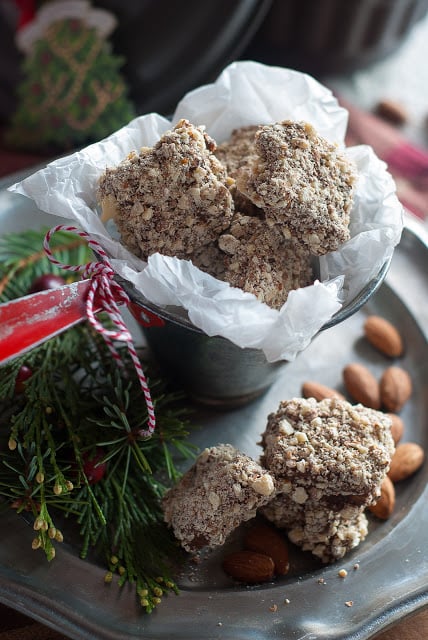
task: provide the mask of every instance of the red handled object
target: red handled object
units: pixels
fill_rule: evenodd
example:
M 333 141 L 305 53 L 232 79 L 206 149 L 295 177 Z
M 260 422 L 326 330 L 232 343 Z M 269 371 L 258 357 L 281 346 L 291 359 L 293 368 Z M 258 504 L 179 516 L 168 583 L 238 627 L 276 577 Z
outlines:
M 87 318 L 86 311 L 86 302 L 91 282 L 89 278 L 53 289 L 48 289 L 20 298 L 12 300 L 0 305 L 0 364 L 4 364 L 9 360 L 20 355 Z M 101 309 L 101 305 L 96 304 L 94 310 L 98 313 Z

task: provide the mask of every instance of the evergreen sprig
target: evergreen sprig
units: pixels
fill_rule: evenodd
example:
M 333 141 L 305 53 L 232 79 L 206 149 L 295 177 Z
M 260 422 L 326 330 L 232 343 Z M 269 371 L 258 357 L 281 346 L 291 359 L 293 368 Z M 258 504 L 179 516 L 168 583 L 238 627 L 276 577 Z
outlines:
M 92 551 L 107 564 L 106 582 L 133 583 L 142 606 L 149 612 L 160 602 L 164 593 L 178 590 L 173 578 L 173 566 L 180 553 L 171 533 L 163 524 L 161 499 L 167 485 L 179 478 L 177 461 L 194 456 L 195 451 L 188 439 L 189 431 L 188 411 L 184 408 L 181 394 L 171 391 L 161 379 L 151 375 L 148 362 L 149 383 L 156 413 L 157 426 L 152 438 L 142 437 L 148 419 L 145 400 L 126 347 L 118 347 L 124 366 L 120 371 L 102 337 L 83 322 L 0 368 L 0 437 L 4 442 L 0 449 L 0 495 L 5 505 L 31 515 L 35 534 L 32 547 L 43 549 L 49 561 L 55 557 L 55 546 L 66 534 L 63 530 L 78 528 L 81 556 L 86 557 Z M 0 240 L 0 302 L 25 294 L 35 277 L 50 272 L 58 273 L 41 251 L 43 232 L 26 232 L 9 235 Z M 65 234 L 56 234 L 52 249 L 61 261 L 71 264 L 87 262 L 91 258 L 86 245 Z M 31 374 L 24 383 L 16 384 L 23 366 L 27 367 Z

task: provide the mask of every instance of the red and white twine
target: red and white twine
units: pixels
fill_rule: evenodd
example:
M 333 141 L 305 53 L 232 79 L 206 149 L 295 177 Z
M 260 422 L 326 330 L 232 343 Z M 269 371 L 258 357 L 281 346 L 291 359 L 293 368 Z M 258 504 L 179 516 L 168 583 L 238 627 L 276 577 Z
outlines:
M 124 322 L 118 306 L 120 304 L 128 304 L 130 300 L 127 294 L 114 278 L 114 271 L 110 263 L 108 255 L 97 241 L 90 237 L 88 233 L 73 226 L 63 225 L 57 225 L 48 231 L 44 240 L 44 250 L 51 263 L 63 269 L 73 272 L 82 272 L 82 278 L 89 278 L 91 282 L 86 302 L 86 313 L 89 322 L 104 338 L 112 355 L 120 367 L 124 365 L 113 343 L 114 340 L 125 342 L 134 365 L 146 402 L 148 414 L 148 429 L 139 431 L 142 436 L 151 436 L 156 425 L 154 408 L 149 388 L 129 330 Z M 54 257 L 50 248 L 50 242 L 53 235 L 59 231 L 64 231 L 73 233 L 87 240 L 89 247 L 101 257 L 102 261 L 91 262 L 76 266 L 63 264 Z M 95 294 L 97 294 L 97 301 L 113 322 L 115 329 L 108 329 L 99 322 L 94 311 Z

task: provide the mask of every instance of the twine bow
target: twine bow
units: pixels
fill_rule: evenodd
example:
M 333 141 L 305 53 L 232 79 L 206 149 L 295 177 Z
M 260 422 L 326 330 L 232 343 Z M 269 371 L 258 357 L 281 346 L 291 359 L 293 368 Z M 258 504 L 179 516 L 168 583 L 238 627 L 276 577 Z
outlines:
M 86 312 L 88 320 L 95 330 L 102 335 L 113 357 L 120 367 L 124 367 L 123 362 L 113 343 L 114 340 L 125 342 L 134 365 L 146 402 L 148 414 L 148 429 L 139 431 L 142 436 L 152 436 L 156 423 L 153 403 L 148 385 L 130 333 L 121 315 L 118 305 L 123 304 L 128 304 L 130 300 L 126 292 L 114 279 L 115 274 L 108 257 L 102 246 L 85 232 L 73 226 L 57 225 L 48 231 L 44 240 L 44 250 L 51 263 L 63 269 L 73 272 L 82 272 L 82 278 L 89 278 L 91 282 L 86 302 Z M 89 247 L 101 257 L 102 261 L 91 262 L 76 266 L 63 264 L 54 257 L 50 248 L 50 242 L 53 235 L 59 231 L 64 231 L 73 233 L 87 240 Z M 101 324 L 96 317 L 94 310 L 95 294 L 103 310 L 108 314 L 114 325 L 115 329 L 108 329 Z

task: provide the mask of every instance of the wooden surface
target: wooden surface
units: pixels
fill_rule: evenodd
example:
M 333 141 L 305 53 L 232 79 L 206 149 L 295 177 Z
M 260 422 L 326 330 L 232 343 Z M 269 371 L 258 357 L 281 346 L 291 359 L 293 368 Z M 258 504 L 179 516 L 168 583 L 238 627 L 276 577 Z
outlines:
M 67 636 L 56 632 L 49 628 L 27 617 L 0 604 L 0 640 L 67 640 Z M 408 617 L 391 628 L 376 635 L 372 640 L 428 640 L 428 607 L 414 615 Z

